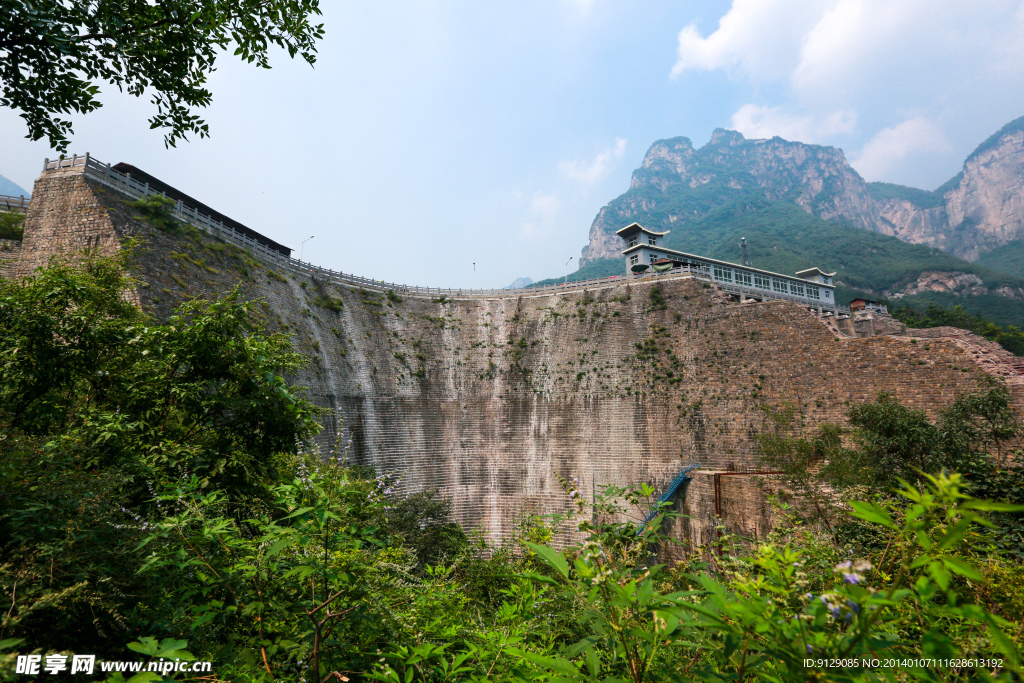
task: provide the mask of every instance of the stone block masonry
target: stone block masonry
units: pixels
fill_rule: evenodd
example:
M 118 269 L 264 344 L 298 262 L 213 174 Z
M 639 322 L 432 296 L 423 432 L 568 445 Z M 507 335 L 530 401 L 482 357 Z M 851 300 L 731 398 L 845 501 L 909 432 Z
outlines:
M 144 243 L 136 255 L 139 304 L 163 317 L 186 298 L 217 296 L 240 284 L 246 296 L 261 299 L 259 309 L 271 331 L 286 331 L 311 362 L 294 380 L 315 403 L 328 409 L 321 438 L 328 444 L 340 428 L 353 439 L 353 461 L 401 473 L 406 491 L 436 488 L 452 501 L 455 520 L 499 543 L 523 515 L 565 511 L 570 503 L 555 476 L 578 477 L 587 499 L 592 485 L 652 483 L 660 492 L 684 466 L 698 461 L 702 466 L 687 488 L 677 532 L 699 544 L 717 540 L 716 515 L 723 514 L 727 533 L 762 536 L 773 523 L 756 477 L 723 476 L 717 502 L 712 473 L 758 468 L 753 436 L 765 428 L 765 410 L 794 406 L 796 425 L 809 431 L 824 423 L 843 423 L 849 406 L 888 390 L 908 405 L 934 416 L 960 393 L 976 389 L 987 371 L 959 338 L 915 341 L 907 337 L 841 338 L 801 306 L 784 301 L 737 304 L 709 284 L 685 277 L 605 284 L 595 289 L 540 293 L 518 290 L 505 296 L 454 299 L 365 290 L 276 270 L 245 252 L 186 227 L 171 234 L 142 222 L 118 194 L 80 176 L 52 174 L 36 182 L 19 270 L 26 274 L 53 254 L 69 255 L 82 248 L 116 249 L 132 235 Z M 1024 382 L 1012 372 L 1008 379 L 1019 408 L 1024 408 Z

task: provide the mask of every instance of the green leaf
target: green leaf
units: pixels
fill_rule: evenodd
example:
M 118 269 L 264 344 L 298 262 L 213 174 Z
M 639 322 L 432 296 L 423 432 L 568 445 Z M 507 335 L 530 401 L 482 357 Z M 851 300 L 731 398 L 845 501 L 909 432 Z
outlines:
M 539 665 L 547 669 L 566 674 L 579 675 L 579 669 L 570 661 L 560 657 L 548 657 L 527 651 L 516 649 L 509 650 L 514 651 L 526 660 Z
M 958 541 L 963 539 L 972 524 L 972 520 L 964 518 L 960 520 L 951 527 L 949 527 L 944 535 L 939 540 L 938 547 L 944 549 L 950 547 Z
M 12 648 L 25 641 L 24 639 L 18 638 L 11 638 L 9 639 L 0 640 L 0 651 Z
M 569 569 L 568 564 L 563 554 L 556 551 L 548 546 L 529 542 L 524 542 L 525 545 L 533 551 L 550 566 L 560 573 L 565 578 L 569 578 Z
M 981 500 L 973 499 L 961 503 L 959 507 L 968 509 L 989 511 L 1008 512 L 1019 512 L 1024 511 L 1024 505 L 999 502 L 995 501 Z
M 293 543 L 293 539 L 289 536 L 285 536 L 277 541 L 267 550 L 266 555 L 267 558 L 271 558 L 278 554 L 279 552 Z
M 955 573 L 972 580 L 981 581 L 985 577 L 974 567 L 961 559 L 953 557 L 942 557 L 942 562 Z
M 861 501 L 851 501 L 850 504 L 855 510 L 850 514 L 855 517 L 871 523 L 879 524 L 888 528 L 897 529 L 891 517 L 885 510 L 874 504 Z
M 149 683 L 155 681 L 160 681 L 164 680 L 159 674 L 151 672 L 140 672 L 127 679 L 126 683 Z

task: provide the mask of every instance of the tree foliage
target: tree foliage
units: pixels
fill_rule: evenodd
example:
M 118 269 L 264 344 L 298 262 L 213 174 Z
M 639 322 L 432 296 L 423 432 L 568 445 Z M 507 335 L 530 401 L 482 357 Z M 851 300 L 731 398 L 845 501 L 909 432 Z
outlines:
M 190 477 L 204 487 L 223 491 L 237 505 L 259 501 L 277 475 L 275 463 L 315 430 L 314 408 L 281 378 L 301 362 L 284 337 L 260 335 L 250 309 L 235 293 L 217 302 L 190 302 L 165 324 L 149 319 L 132 302 L 132 281 L 124 274 L 128 254 L 117 260 L 93 258 L 78 266 L 56 263 L 21 281 L 0 281 L 0 564 L 12 603 L 6 621 L 18 623 L 28 642 L 39 636 L 64 648 L 75 642 L 109 648 L 103 641 L 129 628 L 129 614 L 148 622 L 150 615 L 139 615 L 136 599 L 154 587 L 134 574 L 137 566 L 125 561 L 140 538 L 139 520 L 152 514 L 152 493 L 164 483 Z
M 139 0 L 92 0 L 71 3 L 54 0 L 0 0 L 0 105 L 22 112 L 32 140 L 46 138 L 55 150 L 66 152 L 73 123 L 61 117 L 72 112 L 87 113 L 99 108 L 100 83 L 107 83 L 138 98 L 148 93 L 157 112 L 149 121 L 151 128 L 166 128 L 165 143 L 171 146 L 189 134 L 208 136 L 208 126 L 193 110 L 210 105 L 212 96 L 205 84 L 220 55 L 231 48 L 238 58 L 268 69 L 270 48 L 277 47 L 314 64 L 317 42 L 323 35 L 323 24 L 312 24 L 310 18 L 320 13 L 318 0 L 168 0 L 156 3 Z
M 24 228 L 25 214 L 20 212 L 15 211 L 7 212 L 0 212 L 0 239 L 4 239 L 21 241 L 24 233 Z

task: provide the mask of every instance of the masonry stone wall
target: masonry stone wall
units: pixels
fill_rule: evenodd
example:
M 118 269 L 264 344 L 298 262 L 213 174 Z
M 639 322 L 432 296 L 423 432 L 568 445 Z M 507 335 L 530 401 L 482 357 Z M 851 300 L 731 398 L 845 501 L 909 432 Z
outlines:
M 872 400 L 883 390 L 907 404 L 934 416 L 960 393 L 976 389 L 987 371 L 962 339 L 892 337 L 844 338 L 802 307 L 791 302 L 737 303 L 709 284 L 684 277 L 651 279 L 541 295 L 522 290 L 495 298 L 432 298 L 364 290 L 276 271 L 243 252 L 187 227 L 168 234 L 140 221 L 120 196 L 85 179 L 43 177 L 36 187 L 26 226 L 23 272 L 52 253 L 67 254 L 82 246 L 118 247 L 129 236 L 141 238 L 134 267 L 140 304 L 163 317 L 185 298 L 220 295 L 236 286 L 255 299 L 270 330 L 291 332 L 296 348 L 312 358 L 308 368 L 292 379 L 306 388 L 309 398 L 328 409 L 322 441 L 331 443 L 340 428 L 352 442 L 352 460 L 402 474 L 405 490 L 436 488 L 452 501 L 454 518 L 498 543 L 524 514 L 565 511 L 569 503 L 557 477 L 577 477 L 588 500 L 592 485 L 652 483 L 660 492 L 685 465 L 701 463 L 678 508 L 691 518 L 677 523 L 675 532 L 701 544 L 717 540 L 717 510 L 725 516 L 725 532 L 751 536 L 765 535 L 772 523 L 758 476 L 723 475 L 717 497 L 712 473 L 758 469 L 753 437 L 765 427 L 765 410 L 793 406 L 798 427 L 810 430 L 823 423 L 844 423 L 849 405 Z M 1024 381 L 1013 367 L 1006 375 L 1019 409 L 1024 407 Z
M 10 278 L 16 276 L 21 249 L 21 241 L 17 240 L 0 239 L 0 277 Z

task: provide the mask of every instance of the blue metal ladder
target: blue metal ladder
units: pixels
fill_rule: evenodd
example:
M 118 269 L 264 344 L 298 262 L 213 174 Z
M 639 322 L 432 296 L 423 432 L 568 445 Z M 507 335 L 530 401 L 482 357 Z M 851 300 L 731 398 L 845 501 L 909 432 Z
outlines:
M 691 472 L 701 466 L 697 463 L 684 467 L 673 480 L 665 492 L 644 518 L 637 528 L 636 535 L 641 536 L 648 523 L 654 519 L 661 512 L 664 503 L 668 503 L 671 499 L 683 485 L 687 481 L 691 479 Z

